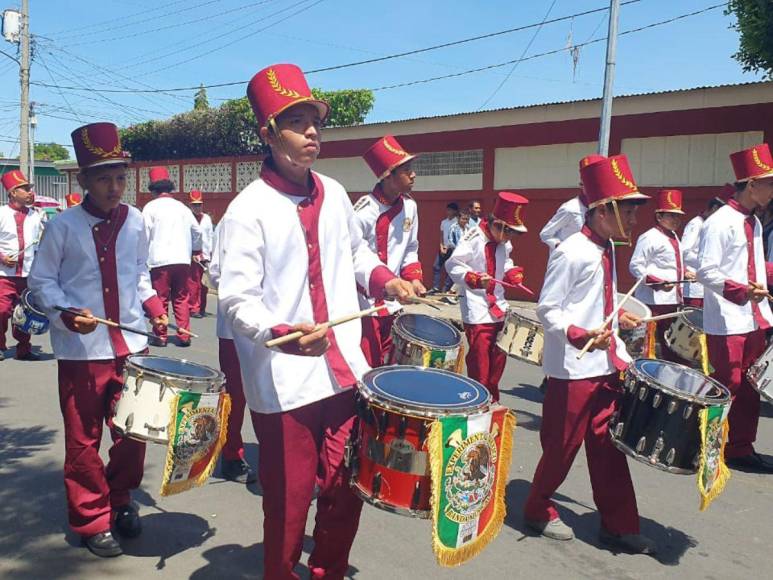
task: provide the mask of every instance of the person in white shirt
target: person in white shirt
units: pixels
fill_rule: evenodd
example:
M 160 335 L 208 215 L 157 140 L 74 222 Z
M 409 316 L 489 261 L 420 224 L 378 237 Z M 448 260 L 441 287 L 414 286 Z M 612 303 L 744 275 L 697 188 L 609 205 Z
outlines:
M 291 64 L 276 64 L 259 71 L 248 84 L 247 94 L 258 121 L 260 139 L 271 149 L 258 177 L 231 202 L 223 219 L 219 239 L 224 257 L 219 280 L 219 297 L 233 332 L 252 421 L 260 447 L 258 471 L 263 494 L 263 574 L 266 579 L 297 578 L 294 569 L 301 556 L 308 511 L 317 487 L 314 546 L 307 565 L 317 578 L 342 578 L 348 569 L 348 557 L 357 530 L 362 503 L 349 486 L 350 472 L 344 465 L 345 448 L 355 421 L 355 385 L 369 368 L 360 347 L 361 325 L 355 322 L 328 328 L 326 321 L 359 311 L 357 283 L 377 299 L 394 296 L 407 302 L 414 294 L 412 283 L 397 278 L 368 247 L 360 235 L 352 205 L 344 188 L 334 180 L 310 170 L 320 151 L 321 128 L 330 106 L 313 97 L 300 68 Z M 277 348 L 266 348 L 265 341 L 297 331 L 305 333 L 301 339 Z
M 446 275 L 445 264 L 454 249 L 449 247 L 449 240 L 450 230 L 452 226 L 456 221 L 459 213 L 458 203 L 452 202 L 446 206 L 446 218 L 441 221 L 440 226 L 440 240 L 439 251 L 433 265 L 433 284 L 430 293 L 448 292 L 452 285 L 452 280 Z M 445 274 L 445 282 L 441 282 Z
M 617 155 L 590 163 L 580 169 L 589 208 L 584 228 L 561 243 L 551 255 L 537 309 L 537 315 L 544 326 L 545 338 L 543 370 L 550 378 L 544 401 L 540 434 L 543 453 L 536 470 L 524 511 L 526 525 L 545 536 L 556 540 L 572 540 L 575 534 L 562 520 L 551 498 L 566 477 L 577 453 L 584 442 L 594 501 L 601 515 L 600 541 L 621 550 L 634 553 L 654 553 L 657 547 L 652 540 L 640 534 L 636 499 L 625 455 L 614 446 L 608 432 L 610 418 L 615 413 L 622 390 L 621 374 L 632 360 L 616 334 L 617 327 L 633 328 L 641 322 L 627 311 L 612 319 L 611 328 L 601 329 L 602 323 L 616 308 L 617 286 L 613 236 L 627 236 L 635 225 L 637 206 L 648 198 L 639 192 L 625 156 Z M 592 341 L 590 351 L 579 361 L 577 356 L 588 340 Z
M 183 331 L 190 331 L 190 311 L 188 282 L 190 275 L 191 259 L 200 259 L 202 247 L 202 236 L 198 223 L 188 208 L 172 196 L 172 192 L 175 188 L 166 167 L 152 167 L 149 172 L 149 189 L 155 198 L 147 203 L 142 211 L 149 245 L 149 255 L 148 262 L 152 283 L 167 312 L 171 300 L 177 328 L 177 345 L 183 347 L 190 347 L 190 335 Z M 162 347 L 167 345 L 168 337 L 166 325 L 152 329 L 158 338 L 153 344 Z
M 520 285 L 523 279 L 523 268 L 514 266 L 511 256 L 513 247 L 510 240 L 513 235 L 520 235 L 527 231 L 521 213 L 528 200 L 519 194 L 508 192 L 499 192 L 491 215 L 466 234 L 446 263 L 446 268 L 450 277 L 459 288 L 462 317 L 469 347 L 465 361 L 468 375 L 485 386 L 495 401 L 499 401 L 499 384 L 508 356 L 496 343 L 498 334 L 502 330 L 508 305 L 502 285 L 494 281 L 500 280 L 513 285 Z
M 482 217 L 482 206 L 480 200 L 474 199 L 468 205 L 467 212 L 469 216 L 469 225 L 473 227 L 479 225 L 481 221 Z
M 629 265 L 629 270 L 634 279 L 645 278 L 635 291 L 635 297 L 649 306 L 654 315 L 669 314 L 683 307 L 683 284 L 674 282 L 685 280 L 694 280 L 695 275 L 685 269 L 682 247 L 677 232 L 681 224 L 684 213 L 682 209 L 682 191 L 674 189 L 659 190 L 656 200 L 655 216 L 656 226 L 643 233 L 637 240 Z M 654 323 L 655 341 L 661 348 L 661 358 L 675 362 L 682 362 L 681 358 L 668 348 L 664 336 L 674 319 L 664 319 Z
M 422 283 L 423 273 L 418 257 L 418 210 L 416 202 L 408 195 L 413 188 L 415 173 L 412 168 L 412 161 L 416 156 L 407 152 L 393 136 L 387 135 L 377 141 L 362 155 L 378 180 L 372 192 L 360 198 L 354 206 L 356 221 L 360 234 L 369 247 L 396 276 L 411 282 L 417 294 L 426 294 L 426 289 Z M 381 367 L 392 353 L 391 329 L 400 305 L 395 301 L 384 302 L 367 296 L 367 291 L 360 286 L 360 305 L 363 309 L 384 304 L 384 309 L 362 319 L 362 349 L 370 367 Z
M 191 211 L 199 226 L 201 238 L 201 253 L 193 252 L 188 284 L 190 313 L 192 318 L 205 318 L 206 312 L 208 289 L 202 282 L 203 272 L 211 258 L 212 252 L 214 231 L 211 217 L 204 210 L 204 203 L 202 191 L 194 189 L 189 194 Z
M 773 264 L 766 263 L 763 250 L 761 222 L 752 212 L 757 208 L 763 208 L 773 199 L 773 157 L 767 144 L 762 144 L 730 155 L 736 179 L 736 195 L 704 222 L 700 235 L 697 277 L 705 288 L 703 319 L 710 363 L 714 370 L 712 376 L 726 386 L 732 393 L 732 403 L 729 415 L 729 435 L 724 454 L 728 466 L 745 470 L 773 473 L 773 461 L 758 454 L 754 448 L 760 411 L 760 395 L 748 381 L 747 370 L 766 349 L 766 332 L 773 324 L 773 316 L 767 297 L 773 270 Z
M 43 226 L 40 214 L 31 208 L 34 198 L 30 183 L 20 170 L 12 170 L 2 175 L 2 183 L 7 192 L 9 203 L 0 208 L 0 361 L 4 360 L 7 347 L 6 336 L 8 325 L 14 310 L 27 286 L 27 278 L 35 256 L 38 241 L 41 235 Z M 39 358 L 31 349 L 30 335 L 13 326 L 12 334 L 17 343 L 15 359 L 33 361 Z
M 70 527 L 94 554 L 104 557 L 116 556 L 122 553 L 120 545 L 112 535 L 111 526 L 124 537 L 137 537 L 142 529 L 137 509 L 131 504 L 130 492 L 141 484 L 146 443 L 119 434 L 112 426 L 111 409 L 122 393 L 124 365 L 129 355 L 147 352 L 147 339 L 142 335 L 103 325 L 98 325 L 93 315 L 145 332 L 147 315 L 155 325 L 167 324 L 162 305 L 151 285 L 147 265 L 147 243 L 142 215 L 138 210 L 120 202 L 126 187 L 128 155 L 122 151 L 116 125 L 109 123 L 96 123 L 76 129 L 72 136 L 79 172 L 76 179 L 87 194 L 83 203 L 66 210 L 48 225 L 29 277 L 29 287 L 37 303 L 49 316 L 51 342 L 57 359 L 60 406 L 64 422 L 64 477 Z M 99 453 L 104 424 L 108 424 L 112 439 L 109 462 L 105 467 Z M 58 307 L 76 309 L 79 315 L 59 311 Z
M 700 232 L 705 221 L 718 209 L 724 205 L 734 196 L 735 188 L 732 184 L 726 184 L 719 195 L 709 200 L 706 210 L 689 221 L 684 229 L 681 241 L 686 271 L 694 275 L 698 267 L 698 253 Z M 703 309 L 704 287 L 695 279 L 691 284 L 685 284 L 683 292 L 685 305 Z

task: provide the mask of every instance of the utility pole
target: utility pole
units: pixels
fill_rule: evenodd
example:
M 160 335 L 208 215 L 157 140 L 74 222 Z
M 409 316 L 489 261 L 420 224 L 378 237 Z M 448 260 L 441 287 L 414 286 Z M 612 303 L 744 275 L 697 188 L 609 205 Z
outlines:
M 35 102 L 30 102 L 30 131 L 29 154 L 29 173 L 27 173 L 28 179 L 34 186 L 35 183 L 35 153 L 34 149 L 35 145 L 35 133 L 37 125 L 37 118 L 34 110 Z
M 615 68 L 620 0 L 611 0 L 610 5 L 606 58 L 606 63 L 599 137 L 598 148 L 598 154 L 608 156 L 612 112 L 613 92 L 613 84 Z
M 20 96 L 20 150 L 19 155 L 20 169 L 25 172 L 29 180 L 34 180 L 29 163 L 29 80 L 30 58 L 29 13 L 29 0 L 22 0 L 21 6 L 20 33 L 20 47 L 21 51 L 20 68 L 20 83 L 21 87 Z

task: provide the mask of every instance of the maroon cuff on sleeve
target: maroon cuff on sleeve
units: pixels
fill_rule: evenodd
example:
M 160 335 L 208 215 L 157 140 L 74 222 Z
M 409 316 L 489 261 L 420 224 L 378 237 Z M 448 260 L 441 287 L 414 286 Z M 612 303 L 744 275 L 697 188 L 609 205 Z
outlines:
M 590 338 L 589 332 L 585 329 L 571 324 L 567 329 L 567 338 L 570 344 L 577 349 L 582 349 Z
M 664 280 L 657 277 L 651 275 L 647 275 L 644 281 L 648 284 L 661 284 L 665 282 Z
M 481 274 L 474 272 L 467 272 L 464 277 L 464 280 L 468 287 L 475 289 L 479 289 L 483 288 L 483 285 L 481 279 L 482 278 Z
M 291 326 L 286 324 L 280 324 L 271 328 L 272 338 L 278 338 L 284 336 L 293 332 Z M 293 341 L 277 347 L 284 353 L 302 356 L 299 345 L 297 341 Z
M 727 280 L 724 282 L 723 295 L 724 298 L 738 305 L 745 305 L 748 301 L 748 297 L 747 286 L 731 280 Z
M 414 281 L 416 280 L 421 281 L 423 278 L 423 274 L 422 267 L 420 262 L 416 262 L 414 263 L 408 264 L 401 269 L 400 276 L 403 279 L 407 281 Z
M 147 299 L 142 305 L 144 311 L 147 317 L 151 319 L 159 317 L 165 314 L 163 304 L 160 298 L 156 294 Z
M 372 271 L 369 282 L 369 295 L 376 300 L 382 300 L 385 295 L 385 287 L 388 282 L 396 278 L 397 278 L 385 265 L 378 266 Z
M 73 332 L 77 332 L 74 322 L 75 315 L 71 313 L 67 312 L 61 312 L 60 317 L 62 321 L 67 328 L 69 330 Z
M 203 250 L 192 251 L 192 256 L 202 256 L 203 254 Z
M 516 285 L 521 285 L 524 279 L 524 271 L 522 267 L 517 266 L 508 270 L 504 274 L 504 281 L 509 284 Z

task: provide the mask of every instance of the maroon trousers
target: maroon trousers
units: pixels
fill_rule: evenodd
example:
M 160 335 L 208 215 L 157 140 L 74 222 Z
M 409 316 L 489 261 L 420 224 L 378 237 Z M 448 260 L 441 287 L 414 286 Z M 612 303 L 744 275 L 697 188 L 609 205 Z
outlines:
M 254 429 L 260 445 L 259 476 L 263 491 L 264 533 L 264 580 L 299 579 L 294 569 L 300 559 L 308 511 L 314 494 L 315 484 L 319 486 L 313 551 L 308 560 L 313 579 L 342 579 L 348 568 L 348 556 L 358 528 L 362 502 L 352 491 L 349 484 L 349 472 L 343 465 L 345 447 L 355 420 L 354 388 L 334 396 L 285 412 L 266 414 L 251 412 Z
M 746 375 L 748 368 L 759 358 L 766 348 L 766 339 L 765 330 L 758 330 L 745 334 L 724 336 L 707 334 L 707 344 L 710 362 L 714 370 L 711 376 L 727 387 L 732 393 L 732 404 L 728 419 L 729 423 L 729 436 L 725 451 L 725 458 L 735 458 L 749 455 L 754 451 L 753 444 L 755 442 L 760 412 L 760 395 L 750 384 Z
M 14 308 L 19 301 L 22 293 L 27 287 L 27 279 L 23 277 L 0 277 L 0 351 L 7 350 L 6 335 L 8 325 L 13 313 Z M 17 343 L 16 357 L 27 355 L 31 351 L 30 335 L 21 331 L 13 325 L 12 330 L 12 334 Z
M 537 521 L 548 521 L 560 517 L 551 498 L 566 477 L 580 447 L 584 442 L 594 501 L 601 515 L 602 524 L 607 531 L 617 534 L 635 534 L 639 532 L 639 519 L 635 495 L 625 455 L 612 445 L 608 430 L 608 424 L 618 402 L 620 383 L 618 376 L 614 375 L 578 380 L 549 379 L 543 407 L 540 435 L 543 453 L 536 470 L 525 508 L 525 518 Z
M 221 371 L 225 374 L 226 385 L 226 391 L 231 397 L 231 410 L 228 421 L 226 441 L 222 450 L 223 459 L 230 460 L 244 459 L 244 450 L 241 430 L 244 418 L 246 403 L 241 375 L 240 365 L 234 341 L 230 339 L 219 338 L 219 360 Z
M 361 348 L 369 365 L 373 368 L 384 366 L 389 359 L 394 345 L 392 341 L 391 332 L 396 315 L 390 315 L 388 316 L 368 316 L 362 318 L 362 329 Z
M 74 532 L 86 536 L 110 530 L 112 508 L 122 507 L 130 502 L 130 490 L 138 487 L 142 481 L 145 452 L 145 443 L 119 435 L 112 427 L 113 406 L 119 398 L 123 384 L 122 375 L 125 361 L 123 357 L 118 359 L 94 361 L 58 360 L 58 373 L 60 405 L 64 421 L 65 445 L 64 478 L 68 507 L 69 524 Z M 99 454 L 103 426 L 106 422 L 109 427 L 113 443 L 109 451 L 109 461 L 106 468 Z
M 188 287 L 188 282 L 190 274 L 190 264 L 174 264 L 150 269 L 152 285 L 163 304 L 164 312 L 168 313 L 170 299 L 172 300 L 175 322 L 178 327 L 190 331 L 190 313 Z M 167 340 L 167 327 L 153 327 L 154 334 L 163 340 Z M 190 341 L 190 336 L 178 331 L 177 336 L 180 341 Z
M 188 282 L 189 304 L 190 312 L 195 313 L 205 314 L 207 302 L 208 288 L 202 283 L 204 269 L 195 262 L 191 262 L 190 271 Z
M 507 354 L 501 349 L 496 344 L 498 334 L 504 326 L 504 322 L 496 323 L 464 324 L 465 332 L 469 345 L 469 350 L 465 359 L 468 376 L 484 385 L 487 389 L 495 402 L 499 402 L 499 383 L 504 371 L 507 360 Z

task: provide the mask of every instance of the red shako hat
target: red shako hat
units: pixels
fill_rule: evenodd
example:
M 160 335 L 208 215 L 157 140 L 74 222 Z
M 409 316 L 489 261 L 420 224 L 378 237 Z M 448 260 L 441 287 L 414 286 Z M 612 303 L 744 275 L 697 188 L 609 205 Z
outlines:
M 379 182 L 389 175 L 389 173 L 399 166 L 410 161 L 417 156 L 406 152 L 397 140 L 392 135 L 386 135 L 375 143 L 364 153 L 363 158 L 377 177 Z
M 298 104 L 307 103 L 315 105 L 318 109 L 323 121 L 328 117 L 330 107 L 327 102 L 317 99 L 313 96 L 302 71 L 299 67 L 293 64 L 275 64 L 263 69 L 253 76 L 247 87 L 247 96 L 260 126 L 266 126 L 277 116 L 289 108 Z
M 523 220 L 521 214 L 524 206 L 528 204 L 529 200 L 523 196 L 516 193 L 503 191 L 498 193 L 496 201 L 492 213 L 495 219 L 503 221 L 509 227 L 519 232 L 528 232 Z
M 768 177 L 773 177 L 773 159 L 768 144 L 763 143 L 741 151 L 730 154 L 730 158 L 736 178 L 736 182 L 743 182 L 752 179 L 756 179 Z
M 82 201 L 82 195 L 76 192 L 71 193 L 66 195 L 65 200 L 67 207 L 70 208 L 79 205 Z
M 684 215 L 684 213 L 682 205 L 683 195 L 681 190 L 673 189 L 664 189 L 659 191 L 656 198 L 657 202 L 655 212 L 660 212 L 675 213 Z
M 597 154 L 591 154 L 582 158 L 579 162 L 579 167 L 581 171 L 583 167 L 591 164 L 601 160 L 605 159 L 605 156 Z M 583 188 L 582 182 L 580 182 L 580 186 L 581 190 L 579 196 L 580 201 L 584 206 L 588 207 L 588 201 Z
M 115 164 L 128 164 L 130 160 L 130 154 L 122 149 L 118 129 L 113 123 L 101 122 L 83 126 L 72 132 L 71 136 L 74 146 L 77 163 L 80 168 L 85 168 Z
M 169 172 L 167 167 L 163 166 L 158 166 L 149 168 L 149 183 L 152 183 L 164 180 L 170 180 Z
M 197 189 L 192 189 L 189 194 L 190 203 L 195 204 L 201 204 L 204 202 L 203 197 L 203 193 Z
M 5 189 L 9 192 L 18 187 L 31 184 L 24 174 L 20 169 L 16 169 L 7 172 L 2 175 L 2 183 Z
M 635 182 L 626 156 L 621 154 L 604 158 L 580 168 L 580 176 L 589 208 L 613 201 L 648 200 L 649 196 L 642 194 Z

